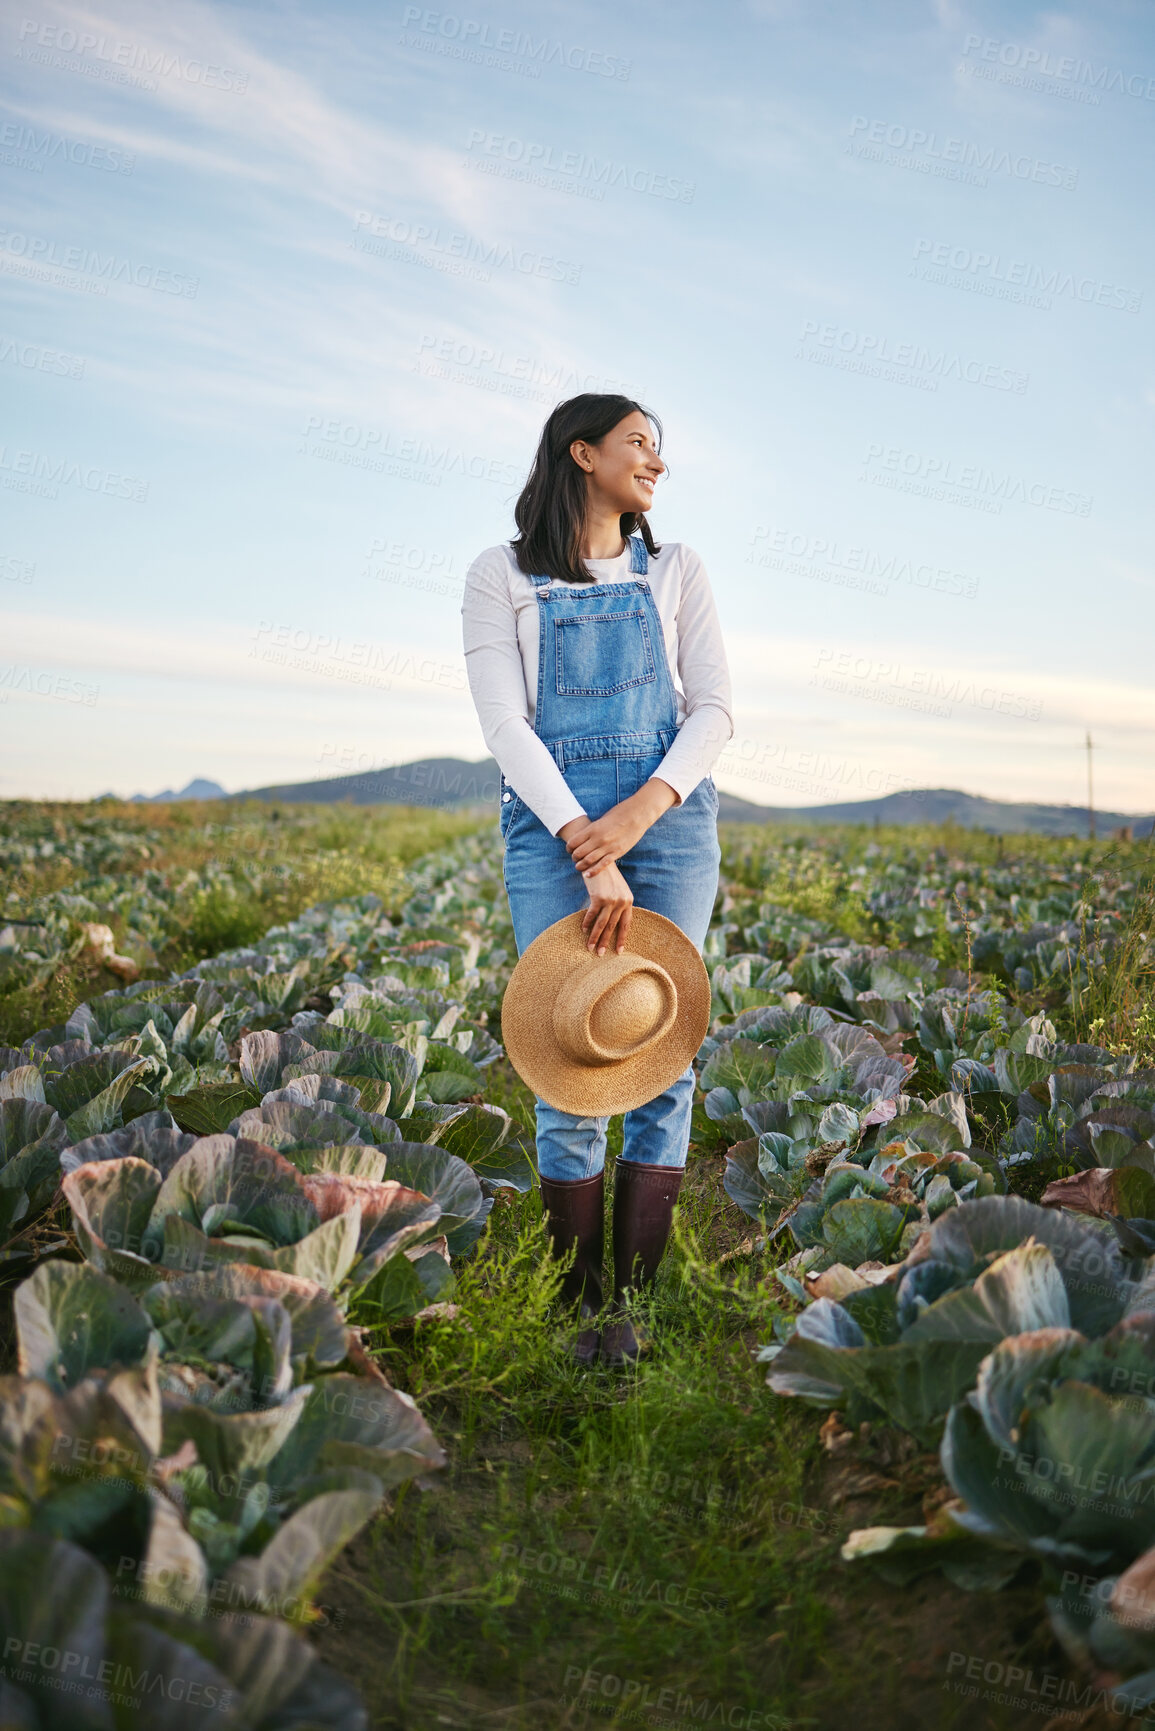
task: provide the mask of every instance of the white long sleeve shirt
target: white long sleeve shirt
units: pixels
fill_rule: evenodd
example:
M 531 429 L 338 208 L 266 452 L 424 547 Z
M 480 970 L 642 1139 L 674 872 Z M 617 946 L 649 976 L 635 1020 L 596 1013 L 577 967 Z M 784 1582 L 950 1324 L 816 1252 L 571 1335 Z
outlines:
M 510 785 L 553 835 L 574 818 L 588 815 L 572 793 L 549 748 L 534 734 L 539 654 L 539 606 L 534 583 L 518 568 L 512 547 L 507 542 L 481 552 L 468 569 L 462 606 L 464 650 L 468 679 L 485 741 Z M 733 732 L 731 687 L 723 640 L 707 573 L 698 554 L 683 543 L 665 542 L 659 554 L 649 556 L 648 582 L 659 614 L 677 702 L 677 735 L 654 775 L 671 785 L 682 802 L 710 771 Z M 629 546 L 618 557 L 585 561 L 599 585 L 631 580 Z M 592 586 L 564 584 L 567 590 Z

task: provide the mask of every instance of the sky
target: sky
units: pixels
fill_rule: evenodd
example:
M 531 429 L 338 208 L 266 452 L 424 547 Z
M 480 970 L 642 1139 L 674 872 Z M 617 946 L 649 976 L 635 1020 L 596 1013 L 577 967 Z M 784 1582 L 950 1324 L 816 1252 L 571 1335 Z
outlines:
M 931 0 L 741 0 L 627 9 L 606 0 L 463 0 L 459 12 L 399 4 L 20 3 L 0 23 L 0 609 L 0 798 L 152 793 L 203 775 L 231 790 L 385 767 L 428 755 L 485 756 L 465 677 L 459 606 L 470 560 L 514 532 L 512 511 L 547 414 L 579 390 L 624 392 L 660 416 L 667 467 L 649 516 L 656 538 L 695 548 L 712 582 L 734 676 L 735 734 L 714 772 L 720 788 L 766 805 L 805 806 L 930 786 L 1008 799 L 1084 803 L 1089 730 L 1097 806 L 1131 813 L 1153 807 L 1155 586 L 1150 529 L 1155 20 L 1146 0 L 1042 8 Z

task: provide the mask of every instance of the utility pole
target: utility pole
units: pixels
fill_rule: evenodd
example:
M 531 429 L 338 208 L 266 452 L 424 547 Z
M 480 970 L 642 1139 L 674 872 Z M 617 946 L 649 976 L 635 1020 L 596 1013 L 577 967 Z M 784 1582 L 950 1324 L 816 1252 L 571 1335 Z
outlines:
M 1094 840 L 1096 836 L 1095 817 L 1093 800 L 1092 757 L 1093 742 L 1089 729 L 1086 734 L 1088 809 L 1089 839 Z

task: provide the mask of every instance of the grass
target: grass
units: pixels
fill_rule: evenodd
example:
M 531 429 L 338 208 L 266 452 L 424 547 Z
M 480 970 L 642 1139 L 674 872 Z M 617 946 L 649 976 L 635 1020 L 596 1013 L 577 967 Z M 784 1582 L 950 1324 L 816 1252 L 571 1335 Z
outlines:
M 789 1600 L 793 1563 L 829 1548 L 829 1536 L 808 1516 L 803 1479 L 815 1449 L 814 1426 L 761 1391 L 751 1371 L 751 1342 L 776 1308 L 768 1289 L 748 1273 L 728 1282 L 708 1275 L 701 1260 L 701 1237 L 717 1232 L 716 1207 L 706 1188 L 689 1184 L 679 1254 L 671 1257 L 647 1319 L 654 1349 L 650 1361 L 625 1374 L 579 1372 L 565 1353 L 566 1327 L 551 1314 L 556 1288 L 536 1198 L 500 1206 L 481 1254 L 464 1271 L 457 1314 L 397 1337 L 381 1355 L 382 1368 L 433 1417 L 454 1458 L 452 1497 L 408 1489 L 379 1532 L 362 1585 L 395 1655 L 390 1674 L 398 1710 L 419 1713 L 436 1668 L 448 1671 L 455 1685 L 510 1699 L 558 1698 L 573 1665 L 585 1670 L 595 1652 L 600 1671 L 654 1680 L 675 1668 L 683 1693 L 743 1699 L 758 1685 L 732 1637 L 734 1621 Z M 767 1474 L 789 1526 L 764 1507 Z
M 393 1382 L 416 1398 L 451 1456 L 446 1474 L 401 1489 L 392 1508 L 340 1559 L 326 1584 L 328 1622 L 318 1635 L 322 1654 L 361 1687 L 375 1727 L 499 1726 L 680 1725 L 896 1727 L 1014 1725 L 1014 1717 L 971 1718 L 973 1703 L 945 1692 L 950 1652 L 980 1652 L 986 1661 L 1061 1665 L 1030 1584 L 1000 1594 L 998 1629 L 992 1631 L 989 1603 L 932 1581 L 912 1596 L 841 1564 L 837 1548 L 854 1525 L 918 1521 L 923 1497 L 941 1483 L 937 1461 L 894 1432 L 850 1436 L 850 1452 L 830 1454 L 813 1410 L 771 1396 L 754 1351 L 770 1334 L 778 1303 L 768 1258 L 750 1253 L 751 1222 L 724 1198 L 716 1159 L 690 1161 L 673 1242 L 651 1298 L 639 1307 L 651 1346 L 646 1360 L 623 1372 L 577 1370 L 565 1351 L 570 1323 L 555 1310 L 557 1273 L 548 1259 L 538 1195 L 497 1203 L 487 1236 L 461 1272 L 456 1313 L 379 1335 L 376 1357 Z
M 565 1351 L 571 1322 L 556 1309 L 558 1272 L 548 1257 L 539 1196 L 498 1198 L 486 1237 L 460 1271 L 455 1313 L 408 1327 L 370 1331 L 369 1342 L 389 1379 L 416 1399 L 451 1457 L 446 1473 L 400 1490 L 393 1507 L 342 1556 L 325 1587 L 329 1623 L 317 1634 L 323 1655 L 360 1686 L 376 1728 L 629 1725 L 837 1726 L 852 1718 L 860 1729 L 975 1725 L 969 1700 L 943 1694 L 951 1651 L 1059 1665 L 1037 1593 L 1028 1584 L 1000 1595 L 1000 1633 L 992 1638 L 987 1604 L 935 1581 L 913 1597 L 841 1564 L 838 1547 L 855 1525 L 918 1522 L 924 1497 L 942 1484 L 937 1460 L 892 1431 L 854 1438 L 851 1454 L 830 1454 L 814 1410 L 772 1396 L 755 1355 L 781 1306 L 771 1255 L 752 1253 L 752 1222 L 725 1198 L 718 1158 L 690 1159 L 671 1244 L 652 1295 L 638 1307 L 651 1350 L 628 1371 L 579 1371 Z M 531 1123 L 532 1097 L 503 1059 L 488 1073 L 486 1097 Z M 608 1162 L 607 1227 L 612 1216 L 613 1157 Z M 621 1146 L 619 1118 L 610 1124 L 610 1150 Z
M 1102 970 L 1092 971 L 1071 1015 L 1083 1038 L 1106 1046 L 1112 1052 L 1133 1052 L 1141 1066 L 1155 1063 L 1155 840 L 1149 839 L 1135 860 L 1120 859 L 1120 850 L 1110 850 L 1098 868 L 1095 879 L 1114 889 L 1128 868 L 1137 879 L 1137 889 L 1129 914 L 1121 925 Z
M 316 903 L 374 891 L 393 912 L 402 900 L 404 869 L 416 859 L 478 826 L 478 816 L 411 807 L 279 806 L 258 802 L 200 802 L 155 806 L 108 800 L 82 805 L 10 802 L 0 807 L 0 833 L 10 837 L 7 848 L 0 842 L 0 916 L 32 913 L 39 898 L 56 891 L 95 895 L 100 911 L 90 916 L 111 925 L 118 949 L 139 960 L 144 972 L 162 977 L 226 949 L 254 944 L 273 926 L 284 923 Z M 88 949 L 65 958 L 46 981 L 0 988 L 0 1044 L 18 1045 L 37 1029 L 61 1024 L 80 1001 L 124 984 Z M 149 942 L 118 910 L 103 910 L 103 895 L 144 879 L 167 904 L 162 932 Z M 55 850 L 32 856 L 15 839 Z

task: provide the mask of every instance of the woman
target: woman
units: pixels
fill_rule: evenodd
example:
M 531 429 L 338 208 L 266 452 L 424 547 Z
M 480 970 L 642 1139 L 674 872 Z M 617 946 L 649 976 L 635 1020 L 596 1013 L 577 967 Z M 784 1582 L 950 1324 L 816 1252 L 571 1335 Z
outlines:
M 656 544 L 645 518 L 666 465 L 659 453 L 662 426 L 637 403 L 621 395 L 583 394 L 560 404 L 549 416 L 514 515 L 520 535 L 481 553 L 468 570 L 462 609 L 467 673 L 485 741 L 502 771 L 500 826 L 505 845 L 504 875 L 519 956 L 546 927 L 581 908 L 590 951 L 625 950 L 634 903 L 673 920 L 702 949 L 718 883 L 717 792 L 709 772 L 733 730 L 728 668 L 709 582 L 699 557 L 683 543 Z M 590 1323 L 601 1307 L 606 1118 L 580 1118 L 536 1101 L 537 1149 L 541 1186 L 553 1254 L 576 1253 L 561 1290 L 567 1301 L 579 1301 L 584 1324 L 574 1350 L 582 1363 L 632 1361 L 641 1349 L 623 1305 L 627 1292 L 651 1283 L 664 1250 L 687 1155 L 694 1081 L 690 1066 L 675 1084 L 646 1105 L 625 1114 L 622 1156 L 617 1164 L 613 1221 L 614 1305 L 601 1337 Z

